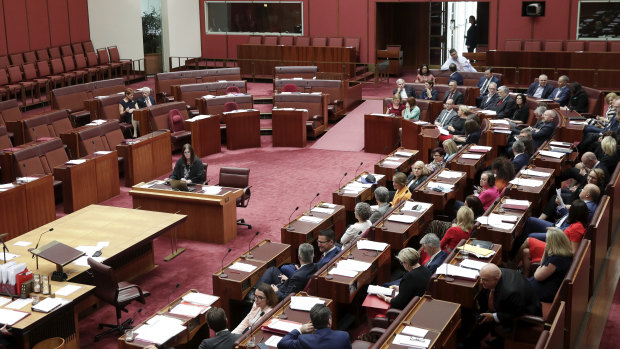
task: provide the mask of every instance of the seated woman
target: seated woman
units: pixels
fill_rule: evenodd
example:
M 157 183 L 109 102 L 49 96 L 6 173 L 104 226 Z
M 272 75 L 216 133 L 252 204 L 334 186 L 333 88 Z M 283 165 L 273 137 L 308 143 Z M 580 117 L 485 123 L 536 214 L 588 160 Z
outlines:
M 382 295 L 377 296 L 390 304 L 390 308 L 402 310 L 413 298 L 417 296 L 421 297 L 425 293 L 428 282 L 432 274 L 427 268 L 419 264 L 419 253 L 414 248 L 406 247 L 400 251 L 396 257 L 405 270 L 406 272 L 403 276 L 399 286 L 391 286 L 399 292 L 396 297 L 391 297 Z
M 456 218 L 451 221 L 446 221 L 437 219 L 432 221 L 427 228 L 424 233 L 425 235 L 431 233 L 436 235 L 442 239 L 446 232 L 450 227 L 456 226 L 457 222 Z M 471 208 L 474 214 L 474 220 L 483 215 L 485 211 L 480 200 L 476 195 L 470 195 L 465 198 L 464 206 Z M 427 256 L 421 255 L 421 263 L 425 264 Z
M 190 144 L 185 144 L 182 149 L 183 154 L 176 163 L 173 171 L 169 178 L 165 179 L 167 183 L 170 179 L 175 180 L 180 180 L 187 183 L 196 183 L 201 184 L 205 182 L 206 176 L 204 166 L 200 158 L 196 156 L 192 147 Z
M 260 318 L 270 311 L 278 304 L 278 298 L 272 287 L 265 283 L 261 283 L 256 289 L 254 295 L 254 303 L 251 310 L 232 332 L 234 334 L 242 334 L 252 327 L 255 323 L 259 323 Z
M 426 165 L 426 167 L 431 173 L 439 170 L 445 167 L 446 163 L 445 159 L 446 153 L 446 152 L 443 147 L 438 147 L 434 149 L 433 149 L 432 153 L 433 161 Z
M 446 153 L 445 158 L 446 162 L 451 160 L 455 155 L 458 151 L 458 147 L 455 142 L 451 139 L 447 139 L 442 142 L 442 145 Z
M 561 107 L 561 109 L 565 109 L 574 110 L 580 113 L 588 113 L 588 106 L 589 102 L 587 93 L 583 89 L 579 82 L 573 82 L 569 84 L 569 90 L 571 94 L 567 107 Z
M 516 108 L 510 120 L 516 124 L 524 124 L 528 122 L 529 116 L 529 107 L 526 101 L 525 95 L 521 93 L 515 97 Z
M 395 94 L 392 98 L 392 104 L 388 106 L 387 110 L 386 110 L 385 114 L 390 114 L 396 116 L 402 116 L 402 112 L 405 108 L 405 107 L 402 103 L 401 97 L 399 94 Z
M 425 100 L 438 100 L 438 92 L 434 87 L 434 82 L 432 81 L 427 81 L 426 80 L 424 89 L 420 92 L 419 98 Z
M 354 212 L 357 222 L 349 226 L 341 238 L 341 244 L 343 249 L 347 247 L 353 242 L 356 237 L 362 234 L 371 227 L 372 223 L 369 219 L 372 213 L 370 205 L 364 202 L 361 202 L 356 204 Z
M 402 112 L 402 115 L 404 119 L 413 120 L 419 120 L 420 114 L 420 109 L 416 104 L 416 99 L 413 97 L 409 97 L 406 101 L 405 108 Z
M 457 113 L 458 117 L 453 123 L 446 128 L 452 135 L 465 135 L 465 122 L 469 113 L 469 108 L 465 105 L 459 105 Z
M 478 144 L 481 136 L 481 131 L 480 124 L 476 121 L 472 119 L 467 119 L 464 124 L 465 132 L 464 136 L 455 135 L 454 138 L 455 142 L 460 143 L 463 145 L 474 144 Z
M 500 193 L 501 194 L 508 184 L 515 176 L 515 172 L 514 167 L 511 161 L 502 156 L 495 159 L 492 164 L 492 170 L 495 176 L 495 184 Z
M 614 171 L 617 164 L 620 159 L 620 155 L 617 149 L 617 142 L 616 138 L 610 135 L 603 135 L 601 142 L 596 147 L 595 153 L 601 164 L 607 168 L 610 174 Z M 607 184 L 605 183 L 603 186 Z
M 572 248 L 568 237 L 559 228 L 549 228 L 547 234 L 547 242 L 537 247 L 530 247 L 530 252 L 540 250 L 544 251 L 541 257 L 542 263 L 536 270 L 533 276 L 528 279 L 538 294 L 541 302 L 552 302 L 558 290 L 572 263 L 574 254 L 576 250 Z
M 492 204 L 499 196 L 499 191 L 495 185 L 495 177 L 493 173 L 489 171 L 486 171 L 481 174 L 480 183 L 480 187 L 476 191 L 477 195 L 481 202 L 484 210 L 487 210 Z
M 119 102 L 119 106 L 120 120 L 125 123 L 132 124 L 133 128 L 133 137 L 136 138 L 138 134 L 138 122 L 133 120 L 133 111 L 138 109 L 137 102 L 133 100 L 134 94 L 134 90 L 128 87 L 125 91 L 125 95 L 123 99 Z
M 393 177 L 393 186 L 396 191 L 392 200 L 389 204 L 393 207 L 397 205 L 402 201 L 410 200 L 411 196 L 411 193 L 408 188 L 407 183 L 407 178 L 405 174 L 401 172 L 397 172 Z
M 423 161 L 417 161 L 413 164 L 411 173 L 407 179 L 407 186 L 410 192 L 414 191 L 416 187 L 427 179 L 430 172 L 425 165 Z
M 615 118 L 616 114 L 616 109 L 613 105 L 613 101 L 618 97 L 616 93 L 610 92 L 605 95 L 605 100 L 608 107 L 604 115 L 598 116 L 594 118 L 590 118 L 585 121 L 589 123 L 584 127 L 584 132 L 600 132 L 610 122 Z M 596 127 L 595 131 L 587 131 L 589 130 L 593 130 L 592 127 Z
M 456 218 L 457 222 L 456 226 L 453 226 L 447 230 L 444 236 L 441 241 L 441 249 L 449 253 L 456 247 L 461 240 L 469 238 L 470 234 L 475 222 L 473 210 L 469 207 L 463 206 L 458 210 Z
M 430 72 L 429 68 L 427 64 L 423 64 L 418 70 L 418 74 L 417 74 L 415 82 L 418 83 L 424 83 L 429 81 L 434 82 L 435 78 Z

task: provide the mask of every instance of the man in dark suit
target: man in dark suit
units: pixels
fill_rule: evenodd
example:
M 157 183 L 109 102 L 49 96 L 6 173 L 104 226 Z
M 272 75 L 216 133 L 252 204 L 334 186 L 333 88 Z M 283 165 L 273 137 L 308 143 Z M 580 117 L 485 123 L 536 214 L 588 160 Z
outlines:
M 371 215 L 369 219 L 372 223 L 374 223 L 381 219 L 387 212 L 390 208 L 389 201 L 389 191 L 385 186 L 380 186 L 375 189 L 374 193 L 375 199 L 377 203 L 377 208 L 373 210 Z
M 284 336 L 277 344 L 278 349 L 348 349 L 352 348 L 348 332 L 336 331 L 330 328 L 332 323 L 331 312 L 328 307 L 323 304 L 315 304 L 310 311 L 310 318 L 311 322 L 303 324 L 300 330 L 295 329 Z
M 279 299 L 280 300 L 284 299 L 289 293 L 296 293 L 303 290 L 312 274 L 317 271 L 317 266 L 313 262 L 314 254 L 314 250 L 313 246 L 307 243 L 302 243 L 298 249 L 298 256 L 300 263 L 300 267 L 294 272 L 290 278 L 281 272 L 281 270 L 274 266 L 270 267 L 265 272 L 258 281 L 256 285 L 260 285 L 262 283 L 266 283 L 271 285 Z
M 227 328 L 227 319 L 224 310 L 217 307 L 213 307 L 206 312 L 206 320 L 207 324 L 215 333 L 215 337 L 204 339 L 199 346 L 199 349 L 232 349 L 234 343 L 242 334 L 232 334 Z
M 538 79 L 539 80 L 534 82 L 528 87 L 527 95 L 531 97 L 542 98 L 548 98 L 553 90 L 553 86 L 547 83 L 548 78 L 545 74 L 541 74 Z
M 322 254 L 320 259 L 317 264 L 317 270 L 321 268 L 337 255 L 341 250 L 341 248 L 335 245 L 335 234 L 333 230 L 329 229 L 325 229 L 320 231 L 318 235 L 317 242 L 319 249 Z
M 542 310 L 539 298 L 531 284 L 521 273 L 516 270 L 500 268 L 494 264 L 488 263 L 480 271 L 480 281 L 484 289 L 480 294 L 478 301 L 481 313 L 478 318 L 478 325 L 471 336 L 467 341 L 466 348 L 478 346 L 480 340 L 490 333 L 504 337 L 509 336 L 513 330 L 513 319 L 522 315 L 541 315 Z
M 414 97 L 414 99 L 417 95 L 413 86 L 409 85 L 405 85 L 405 81 L 401 78 L 399 78 L 396 82 L 397 86 L 393 91 L 393 95 L 398 94 L 400 95 L 403 102 L 402 102 L 404 105 L 405 100 L 410 97 Z
M 151 97 L 151 92 L 150 88 L 146 87 L 141 88 L 142 93 L 142 97 L 141 98 L 137 100 L 138 106 L 140 109 L 150 107 L 156 104 L 155 100 L 152 95 Z
M 553 121 L 555 117 L 555 111 L 551 110 L 546 110 L 543 114 L 542 119 L 536 123 L 532 130 L 532 139 L 534 143 L 534 146 L 537 150 L 543 143 L 551 138 L 555 130 L 556 126 Z
M 464 103 L 464 97 L 462 93 L 457 90 L 457 85 L 456 81 L 452 80 L 448 82 L 449 89 L 445 93 L 443 100 L 444 104 L 449 98 L 453 100 L 454 104 L 459 105 Z
M 570 96 L 570 91 L 568 86 L 569 78 L 565 75 L 563 75 L 558 78 L 558 87 L 554 89 L 550 95 L 549 94 L 549 98 L 556 102 L 560 104 L 560 106 L 566 106 L 569 100 Z
M 449 77 L 449 81 L 453 81 L 452 80 L 456 81 L 457 85 L 463 85 L 464 81 L 462 76 L 461 74 L 457 72 L 457 69 L 456 64 L 452 63 L 449 66 L 449 70 L 451 73 Z
M 499 101 L 498 99 L 496 110 L 495 108 L 496 114 L 498 119 L 507 118 L 511 118 L 513 115 L 516 108 L 516 103 L 514 99 L 509 95 L 509 90 L 507 86 L 502 86 L 498 88 Z
M 424 265 L 433 275 L 436 270 L 444 261 L 448 254 L 447 252 L 442 250 L 440 246 L 440 240 L 437 235 L 432 233 L 428 233 L 420 240 L 420 244 L 426 253 L 430 258 Z
M 495 83 L 490 83 L 487 89 L 487 92 L 485 96 L 481 98 L 480 104 L 480 108 L 486 110 L 497 110 L 497 104 L 499 100 L 499 96 L 497 92 L 497 84 Z
M 528 164 L 530 160 L 530 155 L 525 153 L 525 145 L 521 140 L 517 140 L 512 144 L 512 149 L 514 156 L 512 162 L 515 172 L 517 172 Z
M 453 108 L 454 102 L 452 99 L 447 99 L 444 103 L 444 109 L 440 113 L 435 120 L 435 125 L 439 127 L 446 127 L 451 124 L 454 120 L 458 118 L 458 114 L 456 112 Z
M 588 151 L 595 151 L 597 145 L 602 139 L 603 134 L 609 131 L 613 131 L 619 134 L 620 128 L 620 97 L 617 97 L 612 103 L 616 110 L 616 116 L 610 120 L 605 127 L 602 129 L 592 125 L 586 125 L 584 129 L 584 135 L 582 140 L 577 148 L 580 153 L 584 153 Z
M 495 83 L 497 88 L 497 86 L 501 83 L 497 77 L 493 76 L 493 70 L 495 70 L 491 67 L 487 67 L 484 72 L 484 76 L 482 76 L 476 86 L 480 88 L 480 96 L 483 97 L 487 95 L 489 93 L 488 88 L 490 83 Z

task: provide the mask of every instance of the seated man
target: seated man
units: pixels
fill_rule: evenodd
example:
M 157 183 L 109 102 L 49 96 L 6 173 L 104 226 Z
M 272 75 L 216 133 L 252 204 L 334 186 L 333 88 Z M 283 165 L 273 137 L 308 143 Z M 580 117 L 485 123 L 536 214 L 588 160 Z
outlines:
M 487 67 L 484 72 L 484 76 L 482 76 L 476 86 L 480 88 L 480 97 L 484 97 L 489 93 L 488 88 L 490 85 L 490 83 L 496 83 L 496 89 L 498 84 L 500 83 L 498 78 L 494 76 L 493 75 L 493 68 L 491 67 Z
M 449 77 L 449 81 L 453 81 L 452 80 L 456 81 L 457 85 L 463 85 L 464 80 L 461 74 L 457 72 L 456 64 L 452 63 L 449 66 L 449 70 L 451 73 Z
M 156 104 L 156 102 L 154 98 L 150 95 L 152 90 L 148 87 L 144 87 L 140 90 L 142 91 L 142 96 L 141 98 L 137 100 L 138 106 L 140 109 L 150 107 Z
M 206 321 L 208 326 L 215 332 L 215 337 L 204 339 L 199 346 L 199 349 L 232 349 L 234 343 L 242 334 L 232 334 L 227 327 L 227 320 L 226 315 L 223 309 L 217 307 L 213 307 L 208 310 L 206 314 Z
M 454 103 L 454 104 L 459 105 L 464 103 L 464 98 L 463 94 L 459 91 L 457 89 L 457 85 L 456 81 L 452 80 L 448 83 L 449 88 L 448 89 L 445 93 L 443 100 L 445 104 L 447 100 L 452 99 Z
M 597 159 L 597 155 L 592 152 L 587 152 L 582 155 L 581 159 L 581 163 L 567 169 L 560 173 L 560 174 L 556 179 L 556 184 L 560 184 L 564 181 L 569 179 L 573 179 L 577 181 L 577 183 L 585 183 L 587 180 L 587 176 L 590 171 L 599 167 L 605 174 L 606 181 L 610 178 L 610 170 L 607 166 Z M 615 167 L 612 169 L 615 170 Z
M 525 153 L 525 145 L 521 140 L 517 140 L 512 144 L 512 149 L 514 156 L 512 162 L 515 172 L 516 173 L 522 169 L 523 167 L 527 166 L 530 160 L 530 155 Z
M 541 74 L 538 79 L 538 81 L 533 82 L 529 87 L 527 91 L 527 96 L 538 98 L 542 98 L 547 99 L 554 89 L 552 85 L 548 84 L 548 78 L 545 74 Z
M 440 113 L 435 120 L 435 125 L 439 127 L 446 127 L 451 124 L 454 120 L 458 118 L 457 112 L 453 109 L 454 101 L 451 99 L 447 99 L 444 103 L 444 109 Z
M 284 299 L 289 293 L 296 293 L 303 290 L 312 275 L 317 269 L 316 263 L 313 263 L 314 254 L 314 250 L 313 246 L 307 243 L 302 243 L 298 249 L 298 257 L 300 262 L 300 266 L 293 274 L 290 278 L 285 275 L 276 267 L 272 266 L 261 276 L 256 285 L 260 285 L 262 283 L 266 283 L 271 285 L 279 299 L 280 300 Z
M 497 93 L 497 84 L 493 82 L 488 85 L 487 93 L 486 94 L 482 99 L 480 103 L 480 108 L 486 110 L 497 110 L 497 104 L 499 100 L 499 96 Z
M 457 71 L 472 72 L 478 71 L 473 67 L 468 59 L 462 56 L 459 56 L 456 50 L 452 48 L 449 52 L 450 57 L 444 63 L 441 68 L 441 70 L 448 70 L 451 63 L 454 63 L 457 67 Z
M 319 250 L 322 254 L 320 260 L 316 263 L 317 267 L 317 270 L 326 264 L 335 256 L 341 251 L 340 247 L 335 245 L 335 232 L 331 229 L 325 229 L 318 232 L 317 243 Z M 286 264 L 282 266 L 281 265 L 280 270 L 286 277 L 290 278 L 300 266 L 293 264 Z
M 403 102 L 403 105 L 405 100 L 410 97 L 414 97 L 414 99 L 417 95 L 413 86 L 409 85 L 405 85 L 405 83 L 404 79 L 400 78 L 396 80 L 396 84 L 397 86 L 393 91 L 392 95 L 398 94 L 400 95 Z
M 387 188 L 383 186 L 375 188 L 374 194 L 377 205 L 372 211 L 372 213 L 369 219 L 373 224 L 383 217 L 387 212 L 390 208 L 389 201 L 389 192 Z
M 504 337 L 508 337 L 514 332 L 512 320 L 522 315 L 542 315 L 542 310 L 539 298 L 534 289 L 525 277 L 516 270 L 500 268 L 494 264 L 488 263 L 480 271 L 480 281 L 484 290 L 480 294 L 478 301 L 481 312 L 478 316 L 477 326 L 470 337 L 465 340 L 465 348 L 478 347 L 481 340 L 488 334 Z M 504 342 L 498 338 L 497 342 Z
M 310 318 L 311 322 L 303 324 L 299 330 L 295 329 L 284 336 L 277 344 L 278 349 L 337 349 L 349 349 L 352 347 L 350 342 L 349 333 L 342 331 L 336 331 L 331 329 L 332 324 L 331 313 L 330 309 L 323 304 L 315 304 L 310 311 Z
M 558 103 L 562 106 L 566 106 L 568 103 L 571 94 L 568 86 L 569 78 L 565 75 L 563 75 L 558 78 L 558 87 L 553 90 L 549 97 L 549 98 Z
M 514 113 L 516 107 L 516 103 L 514 99 L 509 95 L 509 90 L 507 86 L 502 86 L 498 88 L 498 92 L 499 98 L 497 102 L 497 105 L 495 109 L 498 119 L 511 118 Z
M 549 140 L 553 136 L 556 126 L 553 120 L 555 120 L 556 112 L 552 110 L 546 110 L 543 114 L 541 121 L 537 122 L 532 129 L 532 138 L 534 145 L 536 149 L 540 147 L 544 142 Z
M 437 235 L 432 233 L 428 233 L 420 240 L 420 244 L 426 255 L 430 257 L 424 265 L 433 275 L 436 270 L 443 262 L 448 255 L 447 252 L 442 250 L 440 246 L 440 240 Z

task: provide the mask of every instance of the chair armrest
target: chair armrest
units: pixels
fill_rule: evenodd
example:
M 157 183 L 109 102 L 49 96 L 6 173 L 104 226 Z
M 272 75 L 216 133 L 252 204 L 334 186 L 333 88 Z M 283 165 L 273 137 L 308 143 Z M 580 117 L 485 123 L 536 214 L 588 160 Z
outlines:
M 392 321 L 398 316 L 402 313 L 402 310 L 390 308 L 386 312 L 386 319 L 387 317 L 390 321 L 390 322 Z
M 376 317 L 371 320 L 372 327 L 374 328 L 378 328 L 387 329 L 391 322 L 387 317 Z
M 519 324 L 528 325 L 541 326 L 545 325 L 545 322 L 543 318 L 539 316 L 531 315 L 523 315 L 515 319 L 516 325 L 521 325 Z

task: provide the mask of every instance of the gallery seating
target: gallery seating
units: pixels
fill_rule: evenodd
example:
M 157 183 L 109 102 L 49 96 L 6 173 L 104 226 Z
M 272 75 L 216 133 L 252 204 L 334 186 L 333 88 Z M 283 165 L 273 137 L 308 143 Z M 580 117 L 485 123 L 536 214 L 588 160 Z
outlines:
M 238 68 L 220 68 L 214 69 L 193 70 L 162 73 L 155 74 L 155 91 L 157 102 L 160 103 L 169 102 L 174 100 L 174 96 L 172 86 L 177 85 L 184 85 L 198 83 L 224 81 L 237 81 L 241 80 L 240 69 Z

